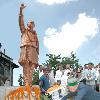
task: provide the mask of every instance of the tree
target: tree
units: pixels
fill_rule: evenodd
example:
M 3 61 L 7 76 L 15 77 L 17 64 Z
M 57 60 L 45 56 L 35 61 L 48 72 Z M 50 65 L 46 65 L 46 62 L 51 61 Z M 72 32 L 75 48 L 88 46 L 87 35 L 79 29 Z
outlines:
M 77 68 L 81 66 L 79 63 L 79 59 L 76 58 L 76 54 L 72 53 L 74 52 L 72 50 L 71 55 L 70 57 L 61 57 L 61 55 L 57 55 L 57 56 L 53 54 L 46 54 L 46 55 L 48 58 L 48 60 L 46 60 L 46 63 L 42 64 L 46 66 L 50 65 L 55 72 L 57 69 L 58 64 L 62 64 L 63 68 L 66 64 L 70 64 L 73 68 Z
M 23 86 L 24 85 L 24 81 L 21 73 L 18 80 L 20 86 Z
M 45 61 L 47 62 L 42 64 L 46 66 L 50 65 L 51 66 L 53 70 L 57 70 L 57 65 L 60 64 L 60 59 L 61 59 L 60 55 L 57 56 L 53 54 L 46 54 L 46 55 L 49 59 Z
M 76 54 L 73 53 L 73 50 L 71 53 L 71 58 L 70 56 L 72 65 L 73 68 L 77 68 L 81 66 L 81 64 L 79 64 L 79 59 L 77 59 Z
M 38 85 L 39 83 L 39 71 L 37 70 L 35 71 L 34 71 L 32 79 L 32 85 Z

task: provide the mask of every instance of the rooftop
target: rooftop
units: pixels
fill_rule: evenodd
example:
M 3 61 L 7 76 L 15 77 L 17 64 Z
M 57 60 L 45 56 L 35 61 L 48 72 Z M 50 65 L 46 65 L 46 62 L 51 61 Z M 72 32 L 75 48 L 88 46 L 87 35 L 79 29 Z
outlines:
M 11 63 L 11 67 L 15 68 L 19 68 L 19 66 L 17 64 L 13 63 L 13 59 L 11 58 L 1 51 L 0 52 L 0 60 L 5 60 L 3 61 L 10 62 Z

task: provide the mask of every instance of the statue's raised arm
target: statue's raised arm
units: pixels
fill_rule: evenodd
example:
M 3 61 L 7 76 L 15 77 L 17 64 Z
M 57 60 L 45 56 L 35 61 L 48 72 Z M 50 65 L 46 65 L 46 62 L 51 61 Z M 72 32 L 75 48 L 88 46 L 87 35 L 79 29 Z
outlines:
M 23 33 L 25 32 L 24 18 L 23 14 L 23 10 L 26 6 L 23 4 L 22 3 L 20 7 L 19 20 L 19 26 L 22 34 Z

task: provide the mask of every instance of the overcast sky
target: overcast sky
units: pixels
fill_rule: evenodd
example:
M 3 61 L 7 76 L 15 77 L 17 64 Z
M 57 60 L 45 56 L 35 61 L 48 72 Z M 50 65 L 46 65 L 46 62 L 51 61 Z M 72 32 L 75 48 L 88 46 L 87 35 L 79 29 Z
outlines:
M 20 48 L 20 32 L 18 24 L 18 21 L 19 7 L 21 3 L 25 3 L 26 7 L 24 11 L 24 15 L 25 25 L 27 25 L 27 23 L 30 19 L 35 21 L 36 27 L 36 32 L 37 30 L 40 45 L 40 49 L 39 62 L 41 65 L 46 59 L 46 53 L 52 53 L 57 55 L 60 54 L 63 56 L 69 56 L 72 50 L 73 51 L 75 52 L 79 61 L 82 65 L 89 62 L 93 62 L 94 64 L 98 64 L 100 61 L 100 8 L 99 3 L 100 5 L 100 0 L 0 0 L 0 41 L 2 44 L 2 52 L 4 48 L 5 50 L 6 48 L 6 54 L 14 59 L 14 62 L 18 63 L 17 62 L 19 58 Z M 22 73 L 22 69 L 20 66 L 20 69 L 18 69 L 14 70 L 14 85 L 18 85 L 17 80 L 19 73 Z

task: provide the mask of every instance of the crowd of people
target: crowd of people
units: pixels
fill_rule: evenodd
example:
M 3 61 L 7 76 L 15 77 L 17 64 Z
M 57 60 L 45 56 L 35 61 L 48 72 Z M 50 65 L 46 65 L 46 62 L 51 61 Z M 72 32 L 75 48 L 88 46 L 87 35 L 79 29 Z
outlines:
M 84 67 L 73 68 L 70 64 L 66 64 L 65 68 L 64 66 L 63 68 L 61 64 L 57 66 L 59 67 L 58 68 L 55 73 L 54 75 L 54 73 L 51 66 L 49 64 L 49 66 L 45 68 L 42 66 L 39 67 L 39 85 L 41 89 L 41 93 L 45 95 L 41 98 L 45 98 L 42 100 L 56 100 L 54 99 L 59 100 L 99 100 L 100 98 L 100 92 L 99 94 L 100 90 L 100 63 L 97 65 L 95 67 L 93 63 L 87 63 L 89 64 L 85 64 Z M 54 83 L 58 83 L 62 88 L 57 91 L 51 95 L 46 98 L 45 97 L 46 92 Z M 94 98 L 92 97 L 93 95 L 94 97 Z M 79 92 L 80 91 L 82 92 Z M 73 98 L 75 99 L 72 99 Z

